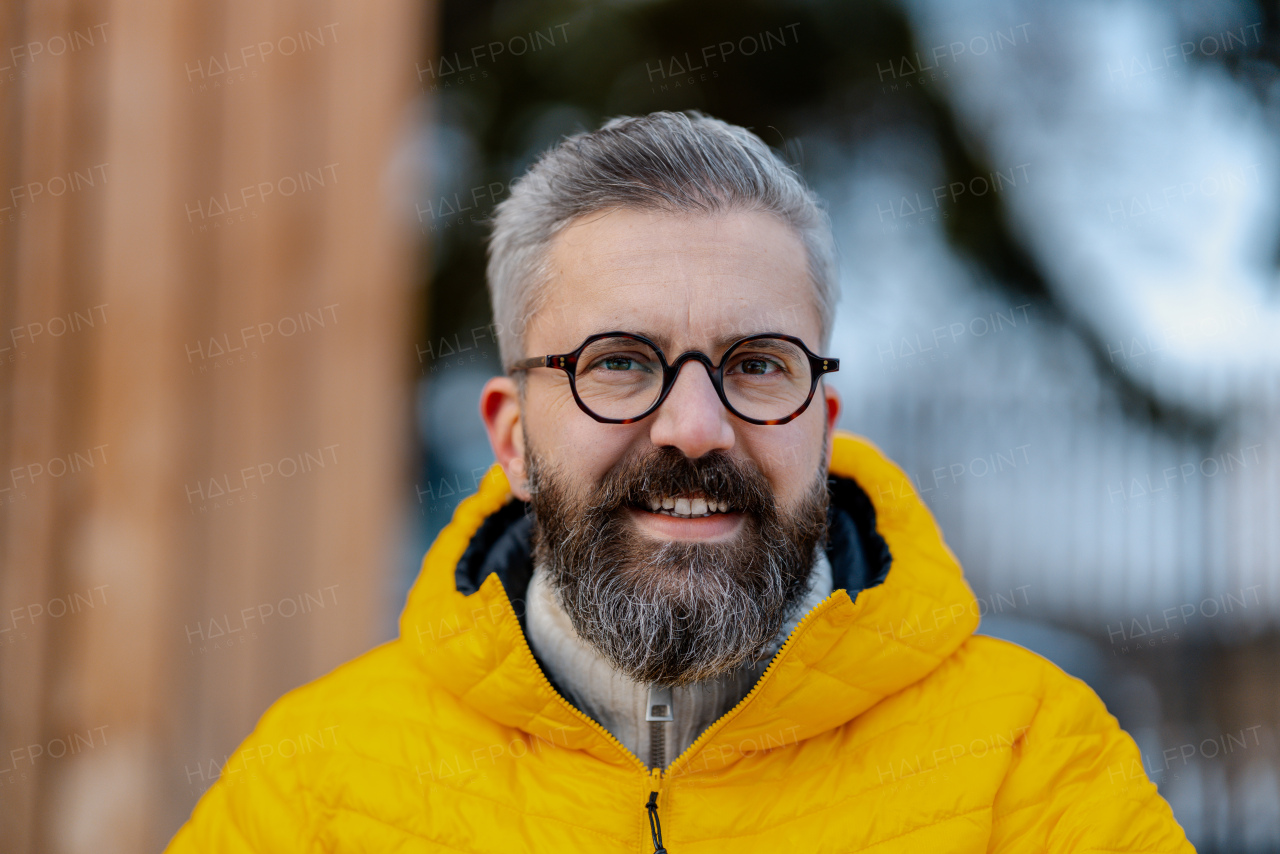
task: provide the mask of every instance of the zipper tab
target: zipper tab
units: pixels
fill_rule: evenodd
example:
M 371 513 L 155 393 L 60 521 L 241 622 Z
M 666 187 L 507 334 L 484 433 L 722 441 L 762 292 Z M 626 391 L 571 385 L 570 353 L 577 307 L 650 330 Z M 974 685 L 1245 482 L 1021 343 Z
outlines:
M 654 684 L 649 686 L 645 720 L 649 722 L 669 722 L 674 720 L 672 698 L 672 689 L 668 686 Z
M 646 804 L 650 824 L 651 834 L 654 846 L 654 854 L 667 854 L 667 849 L 663 846 L 661 828 L 657 810 L 657 805 L 658 791 L 651 792 L 648 800 Z
M 666 740 L 666 729 L 664 723 L 673 721 L 672 689 L 668 686 L 655 685 L 649 685 L 645 719 L 649 724 L 650 749 L 649 764 L 650 769 L 661 769 L 667 765 L 665 744 Z

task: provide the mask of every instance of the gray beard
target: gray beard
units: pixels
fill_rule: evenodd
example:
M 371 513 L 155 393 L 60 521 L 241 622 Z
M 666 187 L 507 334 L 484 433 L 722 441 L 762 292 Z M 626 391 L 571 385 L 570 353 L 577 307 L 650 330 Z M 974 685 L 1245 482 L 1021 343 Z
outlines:
M 661 448 L 639 459 L 623 460 L 591 495 L 575 499 L 560 478 L 531 453 L 528 459 L 534 516 L 533 544 L 535 561 L 546 568 L 549 585 L 579 634 L 633 681 L 676 686 L 711 678 L 760 657 L 805 596 L 816 551 L 826 536 L 828 498 L 825 469 L 818 472 L 796 511 L 783 514 L 777 509 L 769 482 L 755 466 L 716 452 L 691 461 L 672 448 Z M 656 541 L 638 532 L 628 515 L 628 505 L 645 506 L 648 495 L 679 494 L 698 490 L 741 509 L 746 517 L 742 532 L 728 542 Z

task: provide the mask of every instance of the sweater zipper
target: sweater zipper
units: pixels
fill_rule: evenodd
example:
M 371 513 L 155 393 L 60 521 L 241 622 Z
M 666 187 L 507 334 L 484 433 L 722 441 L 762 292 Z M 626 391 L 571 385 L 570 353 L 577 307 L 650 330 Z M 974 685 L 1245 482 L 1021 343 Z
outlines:
M 778 650 L 750 692 L 737 704 L 713 723 L 671 764 L 672 768 L 702 742 L 708 733 L 740 708 L 754 695 L 798 632 L 820 606 L 815 606 L 797 625 L 788 638 Z M 652 854 L 668 854 L 662 840 L 662 833 L 657 803 L 661 788 L 663 774 L 661 766 L 656 759 L 650 774 L 650 792 L 645 807 L 648 813 L 651 836 L 654 848 Z M 651 724 L 651 740 L 655 737 L 662 724 L 655 722 Z M 650 693 L 650 708 L 652 708 L 653 694 Z
M 658 768 L 650 769 L 632 752 L 600 724 L 570 703 L 557 692 L 539 666 L 523 631 L 518 631 L 519 641 L 540 680 L 551 694 L 561 700 L 568 709 L 615 747 L 650 778 L 650 792 L 645 807 L 649 817 L 651 834 L 654 844 L 654 854 L 669 854 L 662 843 L 660 823 L 657 810 L 657 801 L 664 773 Z M 834 593 L 813 608 L 797 624 L 747 695 L 732 708 L 709 726 L 668 767 L 673 769 L 703 743 L 718 725 L 733 715 L 754 697 L 804 626 L 834 600 Z M 499 587 L 514 613 L 510 598 L 506 593 L 502 580 L 498 578 Z
M 666 751 L 665 747 L 666 735 L 665 723 L 674 721 L 672 698 L 672 689 L 668 686 L 653 684 L 648 686 L 645 719 L 649 724 L 650 754 L 649 769 L 666 767 Z
M 655 854 L 667 854 L 663 843 L 657 803 L 661 786 L 662 769 L 666 766 L 665 731 L 665 724 L 674 720 L 672 700 L 672 691 L 670 687 L 653 684 L 648 687 L 648 693 L 645 718 L 649 723 L 650 749 L 651 789 L 646 806 Z

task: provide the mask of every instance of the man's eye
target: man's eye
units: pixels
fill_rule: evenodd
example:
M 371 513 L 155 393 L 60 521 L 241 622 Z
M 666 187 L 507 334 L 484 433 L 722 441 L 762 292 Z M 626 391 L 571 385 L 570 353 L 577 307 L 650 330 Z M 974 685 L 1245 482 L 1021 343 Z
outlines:
M 735 368 L 736 372 L 749 375 L 764 375 L 778 371 L 780 368 L 778 364 L 771 360 L 760 357 L 750 357 L 739 360 Z
M 612 353 L 593 358 L 587 364 L 587 372 L 636 373 L 648 373 L 651 368 L 652 362 L 639 355 L 624 353 Z

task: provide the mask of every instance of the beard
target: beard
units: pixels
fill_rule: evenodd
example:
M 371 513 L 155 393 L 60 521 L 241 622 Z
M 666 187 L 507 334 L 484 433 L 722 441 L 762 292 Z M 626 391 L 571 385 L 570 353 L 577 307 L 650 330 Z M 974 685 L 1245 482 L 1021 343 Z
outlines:
M 761 657 L 806 594 L 818 545 L 825 540 L 829 499 L 825 467 L 820 468 L 795 510 L 780 510 L 768 479 L 754 463 L 735 459 L 719 449 L 693 460 L 671 446 L 625 457 L 587 494 L 574 493 L 565 478 L 530 451 L 526 460 L 534 510 L 533 555 L 576 631 L 623 673 L 638 682 L 678 686 L 710 678 Z M 731 540 L 716 541 L 657 540 L 641 533 L 630 515 L 631 508 L 649 509 L 651 498 L 700 494 L 743 514 L 743 524 Z

